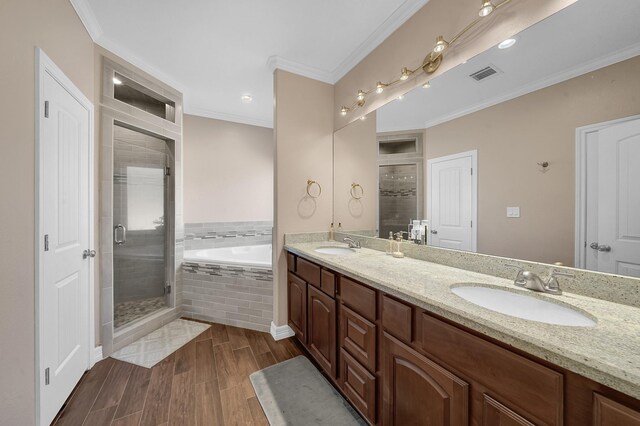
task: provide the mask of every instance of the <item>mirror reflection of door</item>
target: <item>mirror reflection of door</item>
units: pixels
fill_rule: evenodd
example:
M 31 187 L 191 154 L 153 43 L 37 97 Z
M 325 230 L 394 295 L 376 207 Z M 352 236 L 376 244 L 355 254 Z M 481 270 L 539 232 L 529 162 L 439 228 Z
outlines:
M 429 185 L 427 193 L 428 218 L 430 222 L 430 245 L 451 249 L 477 252 L 475 223 L 477 227 L 477 150 L 427 160 L 427 172 Z
M 640 170 L 637 166 L 640 162 L 640 119 L 623 120 L 591 126 L 592 131 L 583 132 L 585 140 L 577 142 L 585 144 L 583 163 L 585 169 L 579 178 L 586 194 L 586 201 L 579 206 L 577 221 L 584 217 L 583 225 L 579 235 L 578 265 L 587 269 L 629 276 L 640 277 L 640 185 Z

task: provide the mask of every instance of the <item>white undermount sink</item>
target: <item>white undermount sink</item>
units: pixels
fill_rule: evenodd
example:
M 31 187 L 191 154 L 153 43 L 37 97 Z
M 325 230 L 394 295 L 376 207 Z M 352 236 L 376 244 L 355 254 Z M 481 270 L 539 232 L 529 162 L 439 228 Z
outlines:
M 326 246 L 328 247 L 320 247 L 315 249 L 314 252 L 315 251 L 322 254 L 339 255 L 345 255 L 352 254 L 356 252 L 354 249 L 346 247 Z
M 578 311 L 562 305 L 544 300 L 533 296 L 500 289 L 470 284 L 451 288 L 452 292 L 462 298 L 474 304 L 496 312 L 519 318 L 548 324 L 568 326 L 592 327 L 596 325 L 596 321 Z

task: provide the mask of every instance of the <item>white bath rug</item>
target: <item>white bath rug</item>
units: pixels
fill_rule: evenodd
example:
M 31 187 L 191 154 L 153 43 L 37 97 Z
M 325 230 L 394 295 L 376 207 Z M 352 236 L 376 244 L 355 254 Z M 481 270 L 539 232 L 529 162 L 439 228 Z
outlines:
M 123 361 L 138 365 L 143 367 L 150 368 L 165 358 L 210 327 L 210 325 L 181 319 L 176 319 L 155 331 L 145 336 L 112 354 L 111 357 Z

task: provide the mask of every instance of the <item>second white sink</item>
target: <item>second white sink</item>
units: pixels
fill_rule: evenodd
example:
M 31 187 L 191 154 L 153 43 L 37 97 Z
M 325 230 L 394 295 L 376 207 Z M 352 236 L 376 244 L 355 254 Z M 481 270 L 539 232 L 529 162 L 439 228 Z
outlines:
M 351 248 L 345 247 L 328 246 L 326 247 L 320 247 L 315 249 L 316 252 L 323 254 L 340 255 L 344 255 L 351 254 L 355 253 L 355 250 Z
M 496 312 L 527 320 L 556 325 L 591 327 L 596 326 L 596 321 L 578 311 L 565 306 L 525 294 L 513 292 L 496 288 L 490 288 L 471 284 L 452 288 L 453 293 L 474 304 Z

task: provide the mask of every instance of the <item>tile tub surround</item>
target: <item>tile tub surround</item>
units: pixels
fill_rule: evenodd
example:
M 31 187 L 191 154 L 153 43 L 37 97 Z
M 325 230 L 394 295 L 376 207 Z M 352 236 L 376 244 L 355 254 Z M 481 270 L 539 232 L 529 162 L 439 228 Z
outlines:
M 182 266 L 183 288 L 183 299 L 182 312 L 184 317 L 203 320 L 261 331 L 268 332 L 273 318 L 273 274 L 271 269 L 265 269 L 245 267 L 194 263 L 185 262 Z
M 636 398 L 640 397 L 640 308 L 566 292 L 561 296 L 544 295 L 516 288 L 512 280 L 406 257 L 400 260 L 376 250 L 362 248 L 354 254 L 342 256 L 320 254 L 313 250 L 318 247 L 333 244 L 343 246 L 343 244 L 323 242 L 286 243 L 285 248 L 293 253 L 411 303 L 468 328 Z M 450 288 L 461 283 L 477 283 L 481 285 L 498 287 L 571 306 L 597 319 L 597 325 L 592 328 L 556 326 L 519 319 L 501 314 L 476 306 L 453 294 Z
M 220 222 L 198 223 L 185 223 L 185 250 L 201 249 L 221 247 L 242 246 L 250 245 L 269 244 L 272 242 L 272 231 L 273 225 L 272 221 L 255 221 L 251 222 Z

